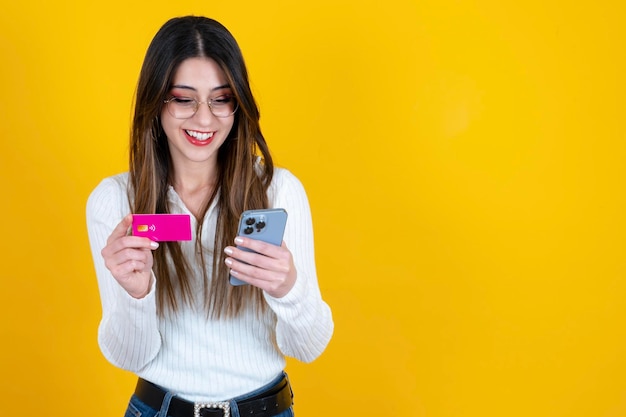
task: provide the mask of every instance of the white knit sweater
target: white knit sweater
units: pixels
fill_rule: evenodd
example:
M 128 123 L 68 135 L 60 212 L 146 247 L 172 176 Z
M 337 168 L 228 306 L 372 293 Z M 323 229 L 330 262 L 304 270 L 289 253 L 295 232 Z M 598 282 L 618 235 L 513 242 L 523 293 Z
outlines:
M 284 207 L 289 214 L 284 239 L 293 256 L 297 271 L 297 283 L 285 297 L 277 298 L 264 294 L 270 308 L 263 317 L 258 317 L 252 309 L 236 319 L 208 320 L 201 300 L 196 300 L 194 305 L 184 307 L 177 314 L 159 318 L 156 313 L 155 286 L 144 299 L 131 298 L 118 284 L 104 264 L 101 251 L 113 229 L 129 211 L 127 192 L 128 173 L 104 179 L 92 192 L 87 203 L 87 225 L 102 304 L 102 318 L 98 333 L 99 345 L 103 354 L 112 364 L 177 393 L 180 397 L 193 401 L 212 401 L 229 399 L 253 390 L 267 383 L 284 369 L 286 355 L 307 362 L 312 361 L 322 353 L 331 338 L 334 326 L 329 306 L 322 299 L 317 280 L 314 253 L 312 221 L 307 196 L 299 180 L 287 170 L 277 168 L 268 193 L 271 207 Z M 203 224 L 203 245 L 210 249 L 206 263 L 210 268 L 217 212 L 213 205 L 209 210 Z M 190 213 L 171 186 L 168 195 L 171 213 Z M 195 249 L 193 241 L 183 243 L 183 252 L 190 257 Z M 195 219 L 191 216 L 195 239 Z M 160 281 L 155 276 L 155 285 Z

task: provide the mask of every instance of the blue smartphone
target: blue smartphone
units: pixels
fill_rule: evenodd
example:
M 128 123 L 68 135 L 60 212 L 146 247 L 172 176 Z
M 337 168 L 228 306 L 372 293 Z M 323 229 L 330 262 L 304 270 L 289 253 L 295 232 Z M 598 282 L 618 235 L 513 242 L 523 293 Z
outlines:
M 240 217 L 238 232 L 238 236 L 244 236 L 259 240 L 275 245 L 280 246 L 282 242 L 287 220 L 287 213 L 285 209 L 279 208 L 265 209 L 249 210 L 242 213 Z M 229 279 L 230 284 L 236 286 L 248 284 L 236 278 L 231 275 Z M 252 250 L 238 246 L 241 250 L 252 252 Z

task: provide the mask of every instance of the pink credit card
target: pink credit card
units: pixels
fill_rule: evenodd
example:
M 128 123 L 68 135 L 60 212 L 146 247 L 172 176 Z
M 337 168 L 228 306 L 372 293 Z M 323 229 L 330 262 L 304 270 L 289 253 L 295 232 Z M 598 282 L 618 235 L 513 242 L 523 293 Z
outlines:
M 154 241 L 160 242 L 169 241 L 188 241 L 192 239 L 191 224 L 190 215 L 186 214 L 133 214 L 132 235 L 136 236 L 147 237 Z

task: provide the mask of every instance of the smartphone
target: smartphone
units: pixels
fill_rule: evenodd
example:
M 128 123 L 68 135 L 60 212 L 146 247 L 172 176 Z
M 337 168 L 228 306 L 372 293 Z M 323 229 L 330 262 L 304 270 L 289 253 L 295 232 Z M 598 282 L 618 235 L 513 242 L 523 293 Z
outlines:
M 238 232 L 238 236 L 244 236 L 263 241 L 274 245 L 281 246 L 287 219 L 287 213 L 285 209 L 279 208 L 265 209 L 249 210 L 242 213 L 240 217 Z M 230 275 L 229 282 L 236 286 L 248 284 Z M 238 246 L 242 250 L 251 252 L 252 250 Z
M 189 214 L 133 214 L 132 228 L 132 235 L 137 236 L 147 237 L 154 241 L 160 242 L 171 241 L 187 241 L 192 239 L 191 220 Z

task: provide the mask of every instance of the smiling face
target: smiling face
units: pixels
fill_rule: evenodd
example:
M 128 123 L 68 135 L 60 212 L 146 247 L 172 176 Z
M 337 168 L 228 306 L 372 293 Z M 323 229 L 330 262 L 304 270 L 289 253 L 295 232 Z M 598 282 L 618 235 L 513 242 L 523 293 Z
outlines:
M 231 131 L 234 121 L 234 114 L 224 117 L 217 117 L 211 111 L 207 102 L 212 101 L 222 103 L 233 95 L 224 72 L 214 60 L 202 57 L 188 58 L 180 64 L 174 75 L 171 88 L 166 99 L 174 101 L 163 106 L 161 114 L 161 121 L 163 129 L 167 137 L 171 156 L 175 171 L 187 168 L 198 168 L 205 165 L 209 170 L 213 170 L 217 163 L 218 150 L 224 142 Z M 195 100 L 200 103 L 196 113 L 188 118 L 177 118 L 173 115 L 181 116 L 173 110 L 190 100 Z

